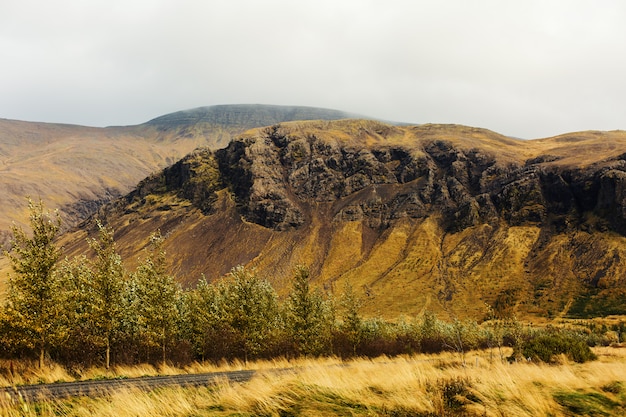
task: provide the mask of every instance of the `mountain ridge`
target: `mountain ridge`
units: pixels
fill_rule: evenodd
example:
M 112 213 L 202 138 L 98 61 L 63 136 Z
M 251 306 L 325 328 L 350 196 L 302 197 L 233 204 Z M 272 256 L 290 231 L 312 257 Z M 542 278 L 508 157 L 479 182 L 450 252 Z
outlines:
M 233 125 L 241 124 L 245 125 L 256 124 L 262 126 L 274 124 L 285 121 L 308 120 L 316 119 L 331 120 L 350 118 L 365 118 L 364 116 L 333 109 L 325 109 L 314 107 L 304 106 L 265 105 L 259 104 L 239 104 L 235 105 L 219 105 L 199 107 L 175 112 L 154 118 L 143 124 L 162 126 L 174 124 L 187 124 L 203 121 L 210 123 Z M 228 113 L 230 117 L 225 118 L 223 113 Z
M 487 130 L 455 125 L 394 126 L 367 120 L 287 122 L 248 131 L 221 150 L 198 149 L 170 167 L 143 180 L 135 190 L 97 214 L 116 230 L 116 238 L 126 259 L 135 259 L 149 233 L 158 229 L 166 236 L 166 248 L 172 259 L 172 270 L 181 282 L 191 285 L 203 275 L 214 280 L 238 264 L 254 267 L 281 291 L 286 291 L 293 268 L 301 262 L 310 266 L 315 285 L 331 291 L 350 281 L 363 298 L 366 313 L 390 318 L 418 314 L 426 309 L 454 317 L 482 318 L 487 303 L 503 314 L 550 317 L 562 315 L 579 316 L 626 312 L 623 300 L 626 267 L 626 132 L 584 132 L 531 142 L 512 139 Z M 70 253 L 84 251 L 85 230 L 71 236 Z
M 239 121 L 253 105 L 244 109 L 222 125 L 203 121 L 201 115 L 192 123 L 184 120 L 189 111 L 166 115 L 137 126 L 97 128 L 0 120 L 0 157 L 4 203 L 4 239 L 8 239 L 8 221 L 27 218 L 25 196 L 40 197 L 50 208 L 61 208 L 67 230 L 86 219 L 84 229 L 65 234 L 62 242 L 68 256 L 87 252 L 85 237 L 93 229 L 94 213 L 114 228 L 121 253 L 131 266 L 152 231 L 163 231 L 174 274 L 186 285 L 193 285 L 202 275 L 215 280 L 238 264 L 258 269 L 284 294 L 295 264 L 309 264 L 316 286 L 332 292 L 350 281 L 362 297 L 366 314 L 395 318 L 429 310 L 452 317 L 482 318 L 487 303 L 500 313 L 534 317 L 583 316 L 626 312 L 624 305 L 626 266 L 626 133 L 622 131 L 569 133 L 550 138 L 518 140 L 485 129 L 451 124 L 394 125 L 372 120 L 343 119 L 339 120 L 289 121 L 249 127 Z M 270 106 L 268 113 L 287 109 Z
M 349 114 L 333 110 L 304 107 L 250 105 L 210 106 L 187 110 L 201 119 L 204 113 L 210 120 L 192 124 L 163 123 L 179 113 L 165 115 L 139 125 L 129 126 L 114 126 L 103 128 L 66 124 L 45 123 L 0 119 L 0 190 L 5 204 L 0 209 L 0 244 L 7 244 L 11 224 L 26 225 L 28 216 L 25 209 L 27 196 L 44 200 L 52 209 L 60 209 L 65 226 L 71 227 L 83 220 L 103 203 L 128 192 L 141 180 L 152 173 L 174 163 L 197 147 L 207 146 L 214 149 L 225 146 L 231 139 L 251 128 L 276 123 L 282 117 L 345 117 Z M 232 124 L 233 114 L 237 115 L 236 124 Z

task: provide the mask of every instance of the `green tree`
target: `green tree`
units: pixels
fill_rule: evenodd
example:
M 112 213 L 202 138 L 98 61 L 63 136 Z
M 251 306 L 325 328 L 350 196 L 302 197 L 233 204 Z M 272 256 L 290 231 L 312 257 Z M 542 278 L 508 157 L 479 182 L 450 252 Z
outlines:
M 421 351 L 424 353 L 434 353 L 442 351 L 446 348 L 446 330 L 444 325 L 432 311 L 425 311 L 424 314 L 416 327 L 416 331 L 419 339 Z
M 478 326 L 475 322 L 469 321 L 462 321 L 455 317 L 452 322 L 446 325 L 444 330 L 445 336 L 444 346 L 457 352 L 460 357 L 462 362 L 465 363 L 465 353 L 469 350 L 476 348 L 478 346 L 479 334 Z
M 361 302 L 360 298 L 356 295 L 350 283 L 346 282 L 341 300 L 341 305 L 343 308 L 343 329 L 352 345 L 353 355 L 356 355 L 356 351 L 362 340 L 364 335 L 362 321 L 360 314 Z
M 184 310 L 185 336 L 192 344 L 195 354 L 200 356 L 203 361 L 208 357 L 219 360 L 229 350 L 230 338 L 231 333 L 226 322 L 225 303 L 223 296 L 227 291 L 207 282 L 206 278 L 203 276 L 194 290 L 185 292 L 185 306 Z M 221 283 L 219 287 L 224 287 L 225 283 Z
M 37 351 L 39 358 L 39 367 L 43 368 L 46 349 L 50 348 L 63 330 L 59 319 L 63 311 L 59 301 L 60 290 L 57 277 L 54 272 L 60 253 L 54 242 L 61 224 L 59 213 L 51 214 L 44 206 L 42 201 L 35 203 L 29 199 L 31 237 L 21 227 L 13 226 L 12 250 L 7 255 L 15 274 L 10 277 L 9 282 L 6 313 L 24 339 L 21 342 Z
M 490 360 L 493 361 L 493 346 L 497 347 L 499 356 L 502 362 L 505 358 L 503 352 L 504 342 L 504 338 L 507 328 L 507 323 L 511 322 L 513 318 L 502 319 L 498 313 L 488 304 L 485 304 L 487 311 L 487 322 L 485 323 L 486 331 L 486 341 L 490 349 Z
M 245 269 L 242 265 L 232 269 L 228 276 L 229 280 L 227 284 L 220 286 L 220 296 L 224 301 L 225 313 L 225 321 L 232 331 L 235 338 L 235 342 L 242 351 L 245 361 L 251 356 L 256 356 L 267 348 L 280 326 L 280 318 L 276 293 L 268 281 L 261 279 L 254 273 Z
M 138 317 L 139 332 L 141 339 L 151 345 L 160 347 L 162 354 L 162 362 L 166 363 L 166 352 L 168 340 L 172 338 L 176 325 L 178 312 L 177 303 L 179 288 L 174 279 L 167 271 L 166 255 L 163 246 L 163 236 L 158 232 L 151 235 L 148 257 L 138 267 L 132 278 L 135 284 L 135 299 L 134 308 Z
M 60 263 L 57 271 L 63 289 L 61 302 L 65 309 L 64 319 L 68 334 L 63 346 L 63 352 L 69 357 L 83 360 L 90 350 L 93 343 L 92 337 L 93 329 L 93 310 L 91 288 L 93 277 L 93 272 L 90 267 L 88 259 L 84 255 L 64 260 Z
M 116 247 L 113 235 L 113 230 L 104 226 L 98 221 L 97 225 L 99 230 L 98 239 L 92 238 L 88 240 L 89 245 L 95 252 L 96 256 L 91 265 L 93 276 L 88 289 L 91 301 L 90 312 L 90 318 L 94 341 L 105 348 L 105 365 L 108 370 L 110 366 L 111 345 L 121 326 L 124 315 L 124 293 L 126 272 L 120 256 L 116 251 Z
M 310 279 L 310 273 L 308 267 L 300 265 L 295 270 L 292 290 L 285 304 L 285 319 L 287 331 L 296 352 L 301 355 L 312 355 L 322 354 L 327 347 L 330 339 L 330 331 L 332 320 L 330 305 L 319 290 L 311 291 L 309 283 Z

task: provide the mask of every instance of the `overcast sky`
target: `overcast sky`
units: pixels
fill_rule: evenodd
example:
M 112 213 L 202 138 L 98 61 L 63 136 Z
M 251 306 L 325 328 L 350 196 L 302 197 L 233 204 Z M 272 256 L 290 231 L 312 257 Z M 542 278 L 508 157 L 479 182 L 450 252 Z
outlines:
M 250 103 L 319 106 L 391 120 L 418 123 L 456 123 L 487 128 L 511 136 L 534 139 L 573 131 L 626 129 L 626 1 L 613 0 L 474 0 L 314 0 L 122 0 L 0 0 L 0 118 L 67 123 L 97 126 L 138 124 L 170 112 L 207 105 Z

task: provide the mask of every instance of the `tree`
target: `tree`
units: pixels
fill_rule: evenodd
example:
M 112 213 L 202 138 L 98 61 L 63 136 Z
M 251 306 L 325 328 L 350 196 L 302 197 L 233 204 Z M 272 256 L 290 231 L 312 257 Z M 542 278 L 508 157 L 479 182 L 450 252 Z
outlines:
M 96 342 L 105 348 L 105 367 L 109 369 L 110 361 L 111 344 L 121 324 L 124 313 L 123 304 L 126 272 L 120 256 L 117 252 L 113 236 L 113 230 L 104 226 L 98 220 L 97 224 L 99 231 L 98 239 L 93 238 L 88 240 L 89 246 L 96 252 L 96 257 L 92 262 L 92 268 L 93 276 L 88 289 L 91 301 L 90 312 L 91 328 L 93 329 Z
M 58 212 L 52 214 L 46 210 L 42 201 L 35 203 L 29 199 L 30 223 L 33 235 L 29 237 L 21 227 L 16 226 L 12 228 L 13 233 L 12 250 L 7 253 L 14 273 L 9 279 L 8 298 L 6 312 L 24 338 L 23 342 L 38 352 L 40 369 L 44 366 L 45 353 L 62 331 L 59 318 L 62 312 L 58 297 L 60 293 L 55 267 L 61 252 L 55 245 L 54 241 L 60 228 L 61 222 Z
M 234 334 L 236 343 L 242 351 L 245 362 L 249 356 L 255 356 L 267 348 L 272 336 L 279 326 L 280 320 L 278 309 L 277 295 L 268 281 L 261 279 L 254 273 L 247 270 L 241 265 L 232 269 L 228 277 L 230 281 L 225 285 L 219 285 L 220 296 L 224 303 L 224 309 L 225 321 Z
M 501 362 L 504 360 L 503 348 L 504 344 L 504 339 L 507 323 L 512 319 L 502 319 L 500 315 L 489 304 L 485 303 L 487 310 L 486 335 L 486 340 L 490 350 L 490 360 L 493 361 L 493 349 L 494 345 L 497 347 Z
M 465 354 L 467 351 L 477 347 L 478 343 L 479 335 L 478 325 L 474 322 L 470 321 L 462 321 L 455 317 L 452 322 L 447 326 L 445 346 L 457 352 L 459 355 L 463 364 L 465 364 Z
M 359 313 L 361 306 L 361 300 L 355 293 L 350 283 L 346 282 L 343 295 L 341 299 L 341 305 L 343 308 L 343 328 L 352 346 L 353 355 L 356 355 L 356 351 L 363 338 L 363 332 L 362 319 Z
M 425 311 L 416 329 L 419 336 L 421 351 L 424 353 L 435 353 L 440 352 L 445 349 L 446 342 L 444 325 L 443 324 L 432 311 Z
M 150 345 L 159 346 L 162 352 L 162 362 L 166 363 L 166 351 L 167 343 L 174 332 L 178 312 L 176 304 L 179 289 L 173 277 L 167 273 L 167 263 L 161 233 L 157 232 L 150 235 L 150 247 L 148 256 L 138 267 L 132 278 L 135 284 L 135 309 L 138 316 L 139 331 L 142 339 Z
M 319 290 L 311 291 L 309 284 L 310 271 L 306 266 L 298 265 L 295 270 L 292 290 L 286 302 L 286 327 L 296 352 L 301 355 L 321 354 L 327 346 L 330 339 L 330 329 L 332 322 L 329 303 L 324 298 Z
M 228 349 L 229 342 L 227 326 L 225 319 L 225 303 L 223 298 L 224 290 L 220 290 L 216 285 L 208 283 L 204 275 L 194 290 L 185 292 L 185 337 L 191 342 L 195 352 L 203 361 L 209 356 L 215 359 L 220 359 Z
M 57 271 L 63 290 L 61 303 L 64 307 L 65 312 L 63 316 L 64 324 L 68 330 L 67 337 L 62 346 L 62 352 L 69 358 L 76 360 L 83 360 L 91 353 L 93 344 L 92 338 L 93 328 L 93 305 L 91 289 L 93 274 L 86 256 L 82 255 L 69 259 L 64 259 L 60 264 Z

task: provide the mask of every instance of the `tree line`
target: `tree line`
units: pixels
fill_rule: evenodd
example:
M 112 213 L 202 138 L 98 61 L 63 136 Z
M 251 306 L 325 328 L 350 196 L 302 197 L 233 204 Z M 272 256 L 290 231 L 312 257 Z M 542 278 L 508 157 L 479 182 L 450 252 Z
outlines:
M 182 364 L 197 360 L 252 359 L 278 357 L 337 355 L 342 357 L 387 355 L 454 350 L 461 354 L 471 349 L 486 347 L 520 346 L 521 341 L 529 338 L 529 331 L 515 320 L 492 319 L 489 326 L 481 326 L 472 321 L 442 322 L 432 312 L 411 320 L 401 319 L 393 323 L 376 318 L 365 319 L 360 313 L 361 301 L 348 283 L 338 297 L 311 287 L 309 270 L 305 265 L 294 269 L 290 293 L 281 300 L 268 281 L 258 276 L 255 271 L 238 266 L 220 280 L 209 282 L 203 277 L 194 288 L 183 289 L 168 272 L 162 237 L 159 232 L 152 233 L 144 258 L 133 271 L 128 271 L 117 251 L 112 229 L 97 221 L 98 236 L 87 240 L 93 255 L 61 259 L 61 250 L 54 245 L 61 223 L 58 213 L 49 213 L 42 203 L 29 200 L 31 234 L 18 227 L 13 228 L 12 250 L 7 252 L 13 271 L 9 279 L 6 299 L 0 310 L 0 355 L 9 358 L 37 358 L 40 368 L 48 358 L 67 365 L 100 365 L 167 362 Z

